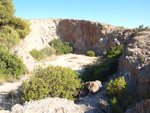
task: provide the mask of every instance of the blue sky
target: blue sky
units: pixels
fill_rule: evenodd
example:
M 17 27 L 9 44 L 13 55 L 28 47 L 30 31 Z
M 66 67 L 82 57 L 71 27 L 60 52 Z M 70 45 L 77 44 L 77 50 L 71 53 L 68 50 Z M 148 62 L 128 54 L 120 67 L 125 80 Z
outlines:
M 58 18 L 70 18 L 74 19 L 98 21 L 101 22 L 114 25 L 115 26 L 123 26 L 127 28 L 134 28 L 139 26 L 140 25 L 149 26 L 150 28 L 150 0 L 12 0 L 15 5 L 16 12 L 15 15 L 24 19 L 37 19 Z

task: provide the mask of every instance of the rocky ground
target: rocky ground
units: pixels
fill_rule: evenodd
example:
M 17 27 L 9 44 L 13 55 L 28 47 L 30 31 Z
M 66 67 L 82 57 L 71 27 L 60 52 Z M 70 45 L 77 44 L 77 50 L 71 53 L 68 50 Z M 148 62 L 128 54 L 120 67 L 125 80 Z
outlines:
M 5 83 L 1 86 L 0 87 L 0 101 L 1 109 L 11 109 L 11 108 L 14 104 L 15 106 L 13 108 L 14 111 L 11 112 L 16 113 L 18 109 L 21 110 L 21 111 L 18 112 L 20 113 L 23 111 L 29 113 L 29 111 L 28 110 L 33 107 L 37 107 L 38 103 L 46 103 L 44 104 L 39 104 L 41 110 L 44 109 L 50 108 L 52 109 L 48 109 L 53 113 L 53 110 L 57 113 L 56 111 L 61 111 L 62 113 L 64 112 L 60 110 L 62 110 L 60 106 L 63 105 L 63 109 L 64 107 L 66 111 L 64 113 L 70 113 L 72 112 L 67 110 L 71 110 L 75 112 L 74 113 L 86 112 L 89 113 L 96 113 L 101 110 L 98 106 L 99 99 L 102 98 L 104 92 L 98 92 L 97 94 L 93 95 L 89 95 L 80 99 L 80 102 L 78 99 L 77 105 L 72 102 L 65 99 L 53 98 L 55 99 L 46 99 L 36 102 L 29 102 L 29 103 L 24 105 L 23 104 L 24 108 L 23 107 L 19 105 L 15 105 L 17 102 L 13 101 L 13 96 L 12 99 L 8 100 L 5 98 L 8 93 L 12 91 L 16 93 L 18 89 L 21 85 L 22 81 L 28 79 L 31 74 L 27 74 L 22 76 L 21 80 L 17 81 L 13 83 Z M 93 62 L 94 61 L 98 59 L 97 57 L 90 57 L 83 55 L 70 54 L 68 55 L 57 56 L 56 58 L 48 58 L 40 62 L 35 61 L 35 67 L 38 65 L 46 66 L 51 64 L 52 65 L 56 66 L 59 65 L 65 67 L 69 67 L 80 72 L 82 72 L 82 66 Z M 43 108 L 42 106 L 46 104 L 47 102 L 47 107 Z M 32 113 L 36 112 L 34 110 L 36 109 L 33 109 Z M 33 106 L 29 106 L 31 105 L 31 103 L 34 103 Z M 39 113 L 41 113 L 40 111 L 39 109 Z M 71 108 L 73 109 L 68 109 Z M 20 109 L 25 109 L 23 110 Z M 59 102 L 56 102 L 57 101 Z M 56 106 L 58 107 L 55 107 Z

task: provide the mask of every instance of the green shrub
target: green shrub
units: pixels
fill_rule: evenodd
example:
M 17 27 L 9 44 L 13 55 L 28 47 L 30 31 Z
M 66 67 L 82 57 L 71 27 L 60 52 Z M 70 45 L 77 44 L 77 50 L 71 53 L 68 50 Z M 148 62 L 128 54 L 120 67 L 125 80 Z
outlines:
M 21 18 L 17 17 L 13 17 L 9 22 L 8 24 L 14 28 L 19 34 L 20 38 L 24 39 L 22 38 L 24 38 L 30 33 L 31 29 L 30 28 L 30 24 L 28 20 L 24 20 Z
M 123 109 L 118 105 L 118 100 L 114 97 L 115 98 L 111 99 L 110 104 L 112 108 L 113 112 L 114 113 L 124 113 Z
M 56 50 L 52 47 L 46 47 L 40 50 L 43 54 L 44 56 L 48 56 L 55 55 L 56 54 Z
M 93 51 L 87 51 L 87 55 L 93 57 L 95 56 L 95 52 Z
M 125 79 L 123 75 L 122 77 L 120 77 L 116 79 L 114 80 L 116 81 L 110 80 L 110 81 L 107 85 L 106 90 L 106 94 L 112 97 L 117 96 L 115 97 L 119 97 L 123 95 L 127 89 L 127 82 L 125 82 Z
M 15 31 L 12 27 L 6 26 L 2 26 L 0 32 L 0 45 L 5 47 L 9 49 L 13 47 L 14 46 L 19 43 L 20 39 L 17 31 Z
M 39 61 L 45 58 L 44 57 L 44 56 L 42 52 L 35 49 L 33 49 L 33 50 L 29 52 L 33 57 L 34 59 Z
M 121 56 L 124 49 L 124 45 L 120 44 L 122 45 L 120 45 L 116 47 L 112 47 L 110 51 L 106 54 L 107 58 L 120 57 Z
M 96 64 L 84 66 L 84 71 L 81 76 L 81 79 L 87 82 L 88 81 L 90 81 L 99 80 L 103 82 L 107 80 L 108 76 L 109 76 L 117 72 L 117 68 L 119 63 L 119 59 L 122 53 L 124 47 L 125 46 L 121 45 L 117 47 L 112 47 L 112 50 L 111 48 L 110 52 L 107 53 L 106 57 L 107 57 L 105 61 L 104 62 L 100 64 Z
M 8 50 L 0 48 L 0 71 L 2 75 L 3 75 L 5 79 L 9 79 L 11 77 L 15 79 L 19 79 L 20 75 L 23 73 L 24 67 L 23 61 L 14 54 L 11 54 Z
M 75 100 L 78 94 L 82 87 L 81 80 L 77 77 L 79 77 L 79 73 L 76 72 L 78 71 L 75 71 L 69 68 L 64 68 L 59 66 L 53 67 L 55 66 L 49 66 L 45 68 L 39 67 L 38 67 L 34 73 L 34 74 L 29 80 L 29 82 L 25 81 L 23 82 L 23 86 L 20 88 L 21 98 L 24 101 L 28 101 L 42 99 L 46 97 L 56 97 L 65 98 L 73 100 Z
M 67 42 L 62 43 L 62 40 L 58 39 L 54 39 L 56 40 L 53 40 L 50 42 L 49 43 L 50 46 L 56 49 L 56 54 L 59 55 L 64 54 L 68 54 L 73 52 L 73 45 L 72 47 L 71 43 Z
M 81 79 L 87 82 L 88 81 L 90 81 L 99 80 L 103 82 L 107 80 L 108 76 L 109 76 L 117 72 L 118 63 L 119 59 L 117 58 L 112 58 L 110 59 L 106 59 L 103 63 L 96 65 L 98 64 L 94 65 L 96 64 L 90 65 L 88 65 L 84 67 L 84 71 L 81 76 Z

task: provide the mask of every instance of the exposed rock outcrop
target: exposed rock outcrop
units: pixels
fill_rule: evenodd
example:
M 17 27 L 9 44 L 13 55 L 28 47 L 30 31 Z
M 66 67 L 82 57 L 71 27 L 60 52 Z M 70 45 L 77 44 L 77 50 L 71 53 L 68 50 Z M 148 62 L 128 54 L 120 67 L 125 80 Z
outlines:
M 91 50 L 95 51 L 96 54 L 103 54 L 103 53 L 108 51 L 112 46 L 117 46 L 123 43 L 125 43 L 130 39 L 132 34 L 133 34 L 134 30 L 126 29 L 118 27 L 114 27 L 114 26 L 108 24 L 104 24 L 99 22 L 95 22 L 82 20 L 76 20 L 64 19 L 60 21 L 58 26 L 57 33 L 59 36 L 61 38 L 66 41 L 68 41 L 72 43 L 75 48 L 76 51 L 82 53 L 86 53 L 87 50 Z
M 17 104 L 12 107 L 11 111 L 7 111 L 1 110 L 0 112 L 5 113 L 97 113 L 97 110 L 93 107 L 88 107 L 84 105 L 77 105 L 73 103 L 75 102 L 65 99 L 63 99 L 55 97 L 56 98 L 46 98 L 41 100 L 35 101 L 26 102 L 24 105 L 21 105 Z M 100 113 L 103 113 L 101 110 Z
M 32 49 L 36 49 L 39 50 L 47 46 L 50 41 L 56 38 L 60 38 L 65 41 L 71 42 L 75 48 L 75 51 L 83 54 L 87 52 L 87 50 L 92 50 L 98 55 L 108 51 L 112 46 L 117 46 L 124 43 L 124 44 L 128 42 L 127 41 L 131 39 L 132 35 L 134 32 L 134 30 L 126 29 L 112 26 L 112 25 L 89 21 L 82 20 L 62 19 L 43 19 L 39 20 L 30 20 L 31 24 L 31 32 L 25 39 L 21 41 L 19 45 L 12 50 L 17 53 L 23 60 L 29 70 L 29 71 L 33 70 L 34 59 L 32 57 L 29 53 Z
M 31 26 L 30 25 L 31 31 L 31 32 L 28 36 L 27 35 L 25 39 L 21 40 L 20 44 L 13 49 L 12 51 L 13 51 L 18 54 L 20 58 L 24 61 L 24 63 L 29 71 L 33 70 L 34 69 L 33 64 L 34 64 L 34 60 L 32 56 L 28 53 L 33 49 L 35 49 L 39 50 L 47 46 L 48 46 L 48 42 L 49 42 L 55 38 L 58 38 L 57 33 L 56 35 L 57 26 L 60 20 L 61 19 L 43 19 L 39 20 L 30 20 Z
M 146 99 L 148 100 L 142 101 L 141 102 L 136 104 L 133 108 L 127 110 L 126 113 L 150 113 L 150 99 Z
M 130 41 L 129 42 L 125 49 L 121 58 L 120 57 L 119 72 L 120 73 L 123 75 L 124 73 L 128 73 L 126 77 L 127 80 L 129 85 L 129 90 L 136 91 L 136 92 L 140 98 L 147 98 L 147 97 L 150 93 L 150 32 L 148 31 L 141 31 L 143 32 L 139 32 L 136 37 L 135 37 Z

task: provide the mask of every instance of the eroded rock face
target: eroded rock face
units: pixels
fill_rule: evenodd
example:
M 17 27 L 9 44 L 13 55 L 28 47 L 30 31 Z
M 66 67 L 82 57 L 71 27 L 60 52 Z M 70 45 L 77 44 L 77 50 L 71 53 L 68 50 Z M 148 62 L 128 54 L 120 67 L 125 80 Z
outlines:
M 112 26 L 112 25 L 89 21 L 82 20 L 62 19 L 41 19 L 39 20 L 30 20 L 31 24 L 31 33 L 24 39 L 20 42 L 20 44 L 13 49 L 13 52 L 17 53 L 22 60 L 23 60 L 26 65 L 27 69 L 30 71 L 34 69 L 33 65 L 35 61 L 29 53 L 32 49 L 36 49 L 39 50 L 47 46 L 50 41 L 54 39 L 60 38 L 65 41 L 71 42 L 74 47 L 76 52 L 84 54 L 89 50 L 93 50 L 97 55 L 102 54 L 105 52 L 109 51 L 112 46 L 117 46 L 121 44 L 125 44 L 131 39 L 132 35 L 135 31 L 133 30 L 116 27 Z
M 131 76 L 128 76 L 129 90 L 131 90 L 131 89 L 137 93 L 139 97 L 143 98 L 147 98 L 148 94 L 150 94 L 150 32 L 148 31 L 143 31 L 138 33 L 138 36 L 134 37 L 131 41 L 130 40 L 124 51 L 122 57 L 121 55 L 119 66 L 119 73 L 123 74 L 125 73 L 129 73 L 127 74 Z
M 24 62 L 24 63 L 29 71 L 32 71 L 34 69 L 33 65 L 34 67 L 34 62 L 35 62 L 33 58 L 29 53 L 32 49 L 36 49 L 39 50 L 47 46 L 49 46 L 48 43 L 49 42 L 54 39 L 58 37 L 56 33 L 58 22 L 59 24 L 60 19 L 43 19 L 39 20 L 30 20 L 31 26 L 30 25 L 31 30 L 30 34 L 28 36 L 27 35 L 25 39 L 21 40 L 20 44 L 13 49 L 12 51 L 13 51 L 18 54 L 18 55 Z
M 133 108 L 127 110 L 126 113 L 150 113 L 150 99 L 146 99 L 148 100 L 142 101 L 141 102 L 136 104 Z
M 95 51 L 96 54 L 103 54 L 103 53 L 108 51 L 112 46 L 117 46 L 121 44 L 125 43 L 131 38 L 134 31 L 133 30 L 125 29 L 117 27 L 112 26 L 112 25 L 89 21 L 81 20 L 77 20 L 65 19 L 60 21 L 58 27 L 57 32 L 60 38 L 61 38 L 66 41 L 71 42 L 75 48 L 76 51 L 80 53 L 86 53 L 86 51 L 91 50 Z

